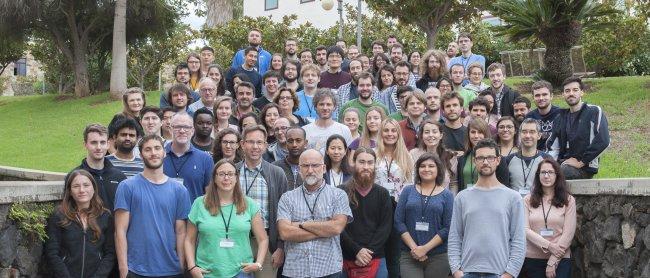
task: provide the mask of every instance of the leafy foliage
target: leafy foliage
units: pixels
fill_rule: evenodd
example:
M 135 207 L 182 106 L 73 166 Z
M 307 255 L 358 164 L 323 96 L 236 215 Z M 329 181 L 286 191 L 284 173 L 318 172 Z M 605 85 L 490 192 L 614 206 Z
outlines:
M 41 241 L 45 241 L 48 238 L 45 230 L 47 219 L 54 210 L 54 205 L 50 203 L 14 203 L 11 207 L 8 216 L 8 218 L 14 221 L 18 225 L 19 229 L 23 235 L 31 237 L 33 239 L 37 239 Z

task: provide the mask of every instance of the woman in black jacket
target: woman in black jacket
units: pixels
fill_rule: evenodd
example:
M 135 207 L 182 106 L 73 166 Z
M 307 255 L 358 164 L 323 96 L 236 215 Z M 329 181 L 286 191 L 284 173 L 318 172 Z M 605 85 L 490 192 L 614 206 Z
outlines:
M 67 176 L 62 203 L 57 208 L 48 221 L 47 229 L 48 239 L 45 244 L 45 254 L 53 277 L 107 277 L 110 273 L 115 264 L 114 233 L 113 220 L 108 210 L 104 207 L 100 198 L 94 193 L 98 191 L 97 184 L 90 173 L 84 170 L 75 170 Z

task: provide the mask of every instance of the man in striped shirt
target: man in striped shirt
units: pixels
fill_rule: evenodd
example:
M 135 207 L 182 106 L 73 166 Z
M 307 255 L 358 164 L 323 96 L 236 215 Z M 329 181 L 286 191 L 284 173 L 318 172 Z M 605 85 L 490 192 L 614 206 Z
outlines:
M 134 153 L 134 149 L 143 132 L 141 128 L 134 118 L 121 117 L 115 122 L 116 132 L 112 136 L 116 148 L 116 152 L 106 157 L 110 162 L 128 178 L 142 172 L 144 168 L 144 165 L 142 159 Z

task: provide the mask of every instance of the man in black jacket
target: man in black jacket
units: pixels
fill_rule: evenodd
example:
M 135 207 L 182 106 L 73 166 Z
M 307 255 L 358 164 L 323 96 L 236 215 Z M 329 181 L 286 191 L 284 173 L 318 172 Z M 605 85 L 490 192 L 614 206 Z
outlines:
M 490 90 L 495 96 L 495 103 L 490 113 L 500 116 L 509 116 L 514 117 L 513 103 L 516 98 L 521 95 L 506 85 L 505 86 L 506 70 L 505 65 L 498 63 L 493 63 L 487 68 L 488 76 L 491 82 L 491 87 L 483 91 Z
M 98 185 L 98 194 L 106 208 L 113 212 L 115 196 L 119 182 L 127 178 L 121 171 L 114 167 L 108 159 L 105 159 L 105 155 L 108 148 L 108 132 L 106 127 L 98 124 L 89 124 L 85 129 L 83 134 L 84 138 L 84 146 L 87 151 L 87 155 L 76 169 L 82 169 L 91 173 Z

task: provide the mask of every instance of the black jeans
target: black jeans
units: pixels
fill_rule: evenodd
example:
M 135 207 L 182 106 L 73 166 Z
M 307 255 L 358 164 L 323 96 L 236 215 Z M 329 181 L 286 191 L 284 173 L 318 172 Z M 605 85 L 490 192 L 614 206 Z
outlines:
M 528 278 L 546 278 L 546 268 L 548 260 L 546 259 L 541 259 L 525 258 L 525 260 L 520 274 Z M 559 262 L 556 268 L 556 278 L 566 278 L 571 277 L 571 258 L 562 258 Z

